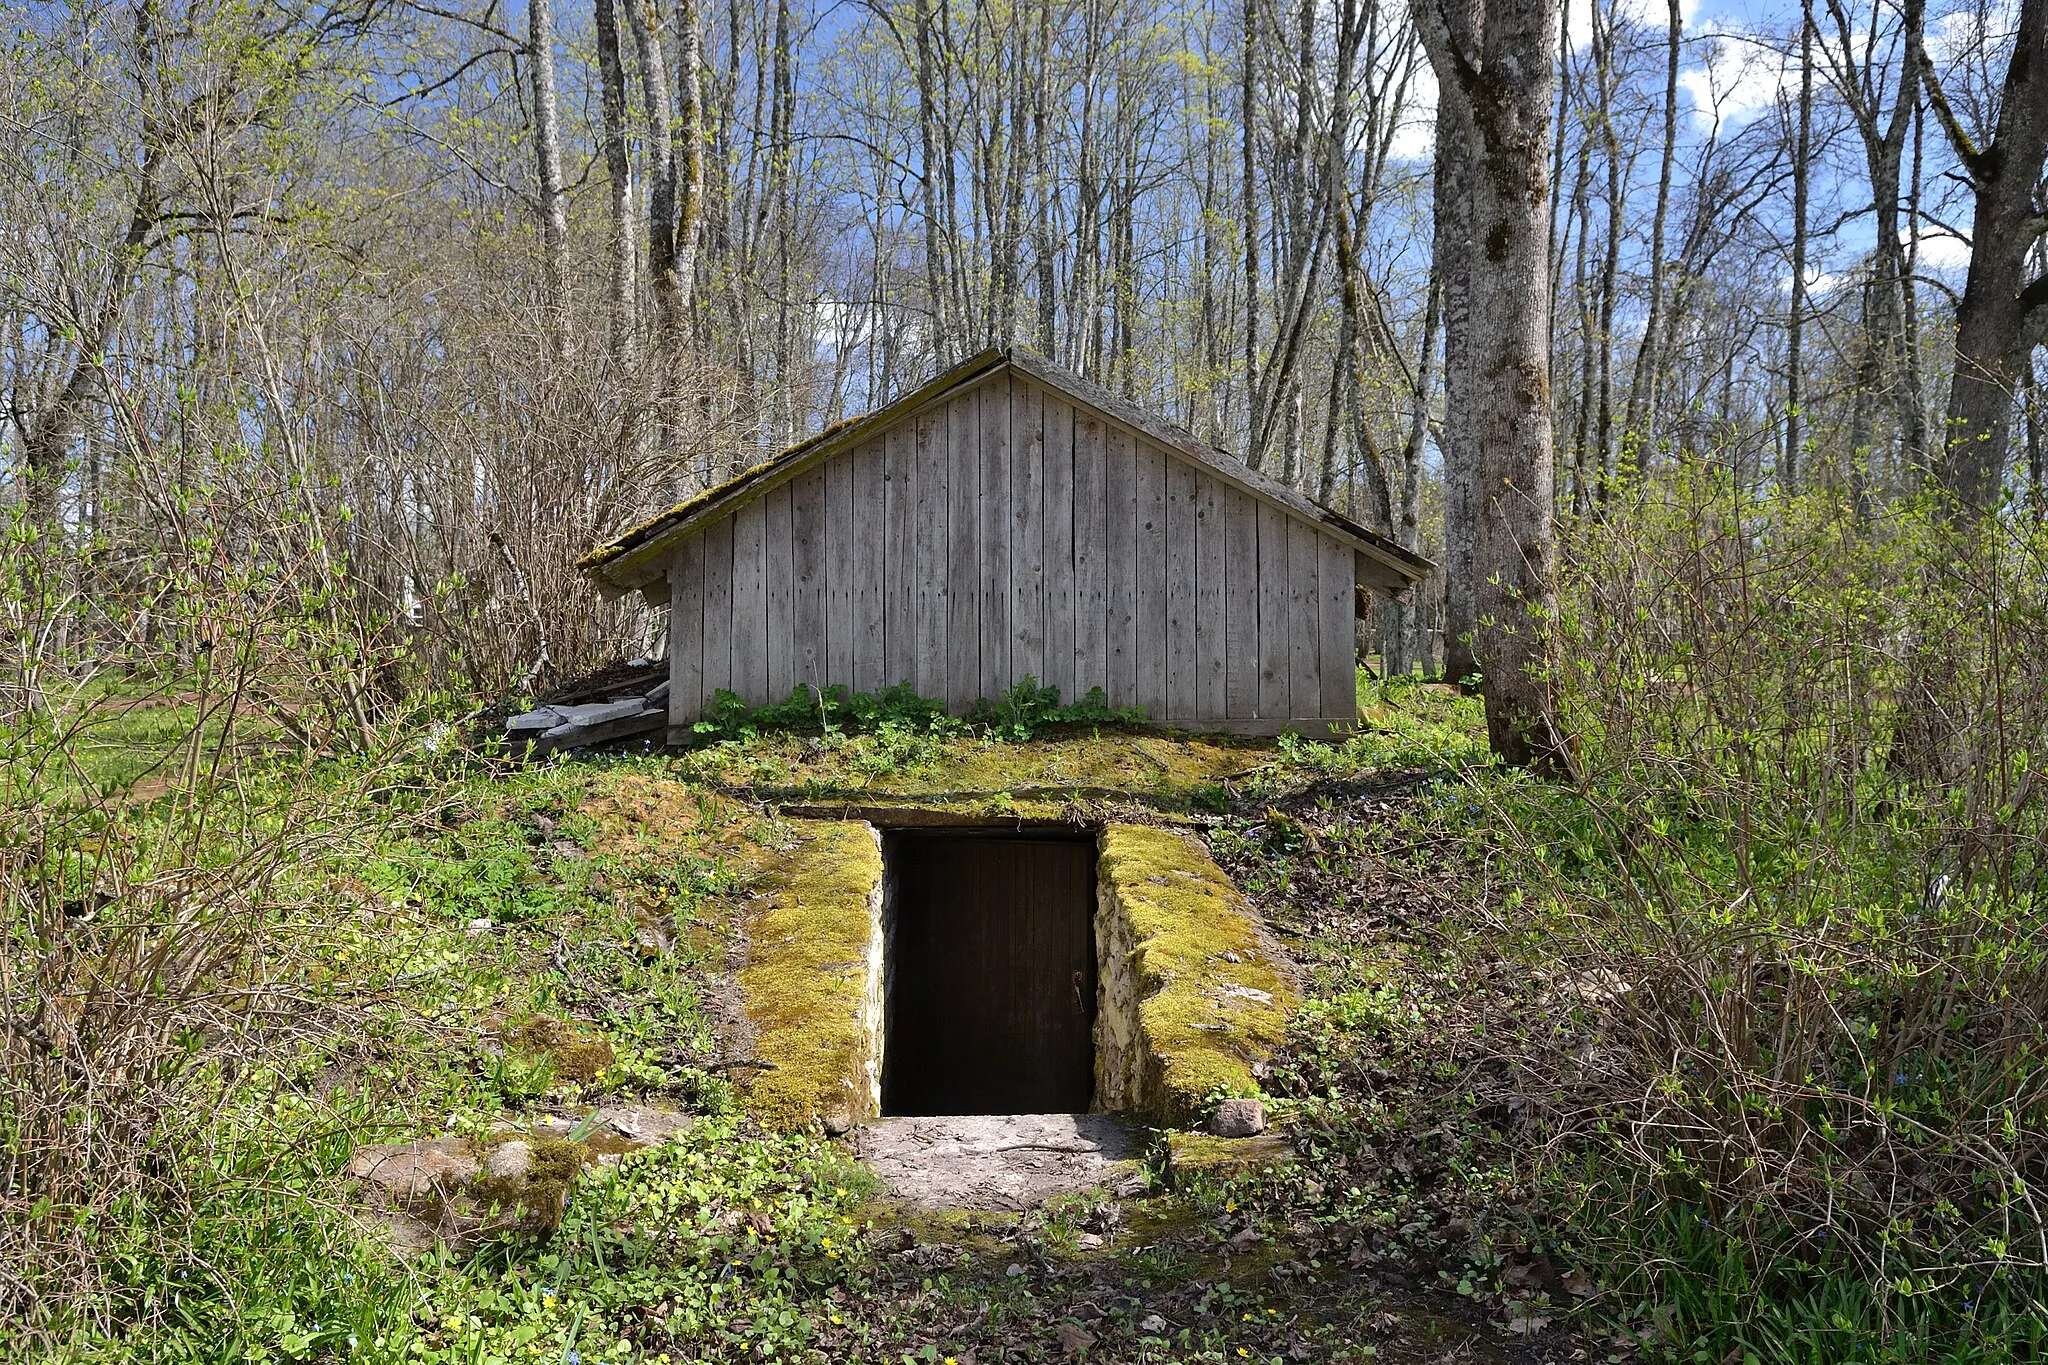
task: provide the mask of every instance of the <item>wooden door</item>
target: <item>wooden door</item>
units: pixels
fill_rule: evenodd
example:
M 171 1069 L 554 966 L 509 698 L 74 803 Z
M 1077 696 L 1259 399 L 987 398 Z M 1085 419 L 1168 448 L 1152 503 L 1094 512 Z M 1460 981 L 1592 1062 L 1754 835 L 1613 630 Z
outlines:
M 905 832 L 891 837 L 889 852 L 891 894 L 883 1088 L 883 1111 L 894 1116 L 1084 1112 L 1092 1102 L 1096 970 L 1093 937 L 1095 850 L 1091 840 Z

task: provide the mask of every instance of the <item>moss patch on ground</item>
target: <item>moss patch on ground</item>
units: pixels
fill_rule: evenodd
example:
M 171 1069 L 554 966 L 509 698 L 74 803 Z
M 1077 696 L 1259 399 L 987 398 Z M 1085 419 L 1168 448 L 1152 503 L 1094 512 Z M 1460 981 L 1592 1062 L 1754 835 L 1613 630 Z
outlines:
M 1246 906 L 1244 897 L 1194 836 L 1155 827 L 1113 823 L 1103 833 L 1099 863 L 1105 914 L 1117 920 L 1103 937 L 1128 952 L 1127 964 L 1108 964 L 1113 972 L 1127 972 L 1134 989 L 1138 1039 L 1137 1074 L 1127 1077 L 1126 1104 L 1162 1122 L 1181 1126 L 1197 1118 L 1213 1096 L 1257 1094 L 1255 1066 L 1271 1057 L 1283 1043 L 1297 997 L 1277 954 Z
M 836 1132 L 872 1114 L 873 1012 L 870 990 L 883 864 L 876 830 L 863 822 L 795 821 L 785 845 L 760 855 L 775 861 L 765 869 L 767 907 L 749 924 L 749 958 L 737 978 L 754 1031 L 756 1059 L 764 1065 L 751 1082 L 748 1105 L 765 1125 L 788 1131 L 819 1125 Z
M 1069 799 L 1134 799 L 1171 809 L 1203 808 L 1225 798 L 1227 787 L 1273 766 L 1272 742 L 1228 737 L 1095 730 L 1020 743 L 967 733 L 911 734 L 892 729 L 872 735 L 766 735 L 711 745 L 677 759 L 679 770 L 697 780 L 794 801 L 905 799 L 928 805 L 964 804 L 984 813 L 1053 815 Z

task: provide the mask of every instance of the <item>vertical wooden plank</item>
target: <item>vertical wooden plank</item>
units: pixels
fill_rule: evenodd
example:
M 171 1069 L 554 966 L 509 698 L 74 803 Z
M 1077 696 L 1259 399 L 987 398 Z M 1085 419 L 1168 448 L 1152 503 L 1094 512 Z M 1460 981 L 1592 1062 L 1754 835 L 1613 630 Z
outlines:
M 825 576 L 826 680 L 829 685 L 852 685 L 854 633 L 854 547 L 851 517 L 852 462 L 845 454 L 827 460 L 823 466 L 826 476 L 826 572 Z
M 1261 668 L 1259 619 L 1261 568 L 1257 503 L 1247 494 L 1235 487 L 1221 486 L 1217 495 L 1223 518 L 1224 568 L 1225 714 L 1234 719 L 1251 719 L 1260 715 Z
M 1167 686 L 1168 668 L 1167 650 L 1168 632 L 1166 589 L 1167 568 L 1166 465 L 1170 458 L 1152 444 L 1140 441 L 1137 452 L 1137 634 L 1136 659 L 1138 703 L 1156 723 L 1169 719 Z
M 914 601 L 914 652 L 909 679 L 922 697 L 948 699 L 948 624 L 949 602 L 948 557 L 948 485 L 949 457 L 947 416 L 943 407 L 918 416 L 915 432 L 916 498 Z
M 1046 661 L 1046 519 L 1044 397 L 1041 390 L 1013 372 L 1009 377 L 1010 468 L 1010 548 L 1009 669 L 1013 682 L 1029 675 L 1042 686 L 1048 681 Z
M 1106 428 L 1100 416 L 1089 409 L 1077 406 L 1073 412 L 1073 525 L 1074 605 L 1073 690 L 1077 701 L 1095 687 L 1109 688 L 1107 628 L 1107 567 L 1110 539 L 1106 515 L 1107 483 Z
M 993 702 L 1015 681 L 1009 661 L 1010 647 L 1010 405 L 1007 381 L 1000 379 L 979 386 L 974 397 L 981 424 L 981 520 L 980 695 Z
M 1125 708 L 1139 704 L 1137 680 L 1138 626 L 1137 511 L 1138 505 L 1136 448 L 1130 433 L 1106 424 L 1105 480 L 1106 556 L 1105 597 L 1106 643 L 1104 681 L 1112 707 Z
M 1321 714 L 1326 720 L 1353 721 L 1357 714 L 1357 672 L 1353 551 L 1328 536 L 1318 536 L 1319 550 L 1318 600 L 1321 659 Z
M 1196 674 L 1191 692 L 1192 715 L 1208 722 L 1227 717 L 1226 688 L 1227 632 L 1226 593 L 1228 549 L 1218 480 L 1206 473 L 1197 473 L 1195 481 L 1194 520 L 1195 529 L 1193 613 L 1194 617 L 1194 668 Z
M 883 657 L 885 609 L 884 592 L 886 530 L 883 441 L 878 437 L 841 459 L 850 466 L 850 547 L 848 563 L 852 579 L 852 633 L 849 684 L 857 691 L 873 692 L 883 685 Z
M 1195 604 L 1197 571 L 1196 480 L 1194 467 L 1168 454 L 1164 462 L 1166 502 L 1165 534 L 1166 588 L 1166 630 L 1165 651 L 1168 715 L 1177 722 L 1198 719 L 1203 715 L 1197 697 L 1198 678 Z
M 732 633 L 732 517 L 722 517 L 704 530 L 703 537 L 703 592 L 704 614 L 703 641 L 703 681 L 704 699 L 708 705 L 719 690 L 731 690 L 733 686 L 731 645 Z
M 1317 715 L 1322 702 L 1318 601 L 1320 535 L 1308 524 L 1289 517 L 1287 530 L 1289 558 L 1288 593 L 1290 630 L 1289 706 L 1293 719 L 1308 719 Z
M 670 568 L 671 600 L 669 630 L 670 654 L 669 724 L 686 726 L 698 720 L 705 697 L 703 682 L 703 537 L 691 534 L 678 549 Z
M 900 421 L 885 434 L 884 564 L 883 569 L 884 601 L 883 686 L 914 682 L 915 673 L 915 628 L 916 534 L 915 428 L 912 422 Z
M 799 681 L 795 674 L 793 628 L 793 552 L 791 542 L 791 492 L 787 483 L 762 496 L 765 518 L 763 545 L 766 606 L 765 649 L 766 660 L 765 693 L 772 701 L 787 697 Z
M 760 498 L 739 507 L 732 517 L 732 623 L 731 644 L 733 691 L 753 706 L 776 700 L 768 695 L 766 635 L 767 619 L 765 568 L 766 507 Z
M 791 482 L 792 620 L 792 686 L 822 687 L 826 682 L 826 477 L 824 469 L 816 466 Z
M 980 696 L 980 626 L 981 580 L 980 521 L 981 430 L 977 403 L 972 393 L 951 399 L 947 407 L 948 495 L 948 657 L 946 698 L 950 712 L 965 714 Z
M 1259 717 L 1284 720 L 1289 718 L 1288 680 L 1291 668 L 1290 621 L 1288 594 L 1289 562 L 1286 514 L 1261 502 L 1257 506 L 1259 591 Z
M 1043 393 L 1044 544 L 1044 611 L 1043 680 L 1058 689 L 1064 702 L 1076 701 L 1086 685 L 1077 685 L 1075 616 L 1073 411 L 1070 404 L 1051 389 Z

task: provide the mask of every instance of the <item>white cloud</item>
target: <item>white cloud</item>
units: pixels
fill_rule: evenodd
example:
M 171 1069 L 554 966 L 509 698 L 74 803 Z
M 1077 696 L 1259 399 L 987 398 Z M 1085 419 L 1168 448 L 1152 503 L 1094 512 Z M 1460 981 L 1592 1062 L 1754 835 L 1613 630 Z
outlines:
M 1727 29 L 1706 35 L 1694 50 L 1705 49 L 1704 64 L 1680 71 L 1680 85 L 1690 100 L 1694 125 L 1703 129 L 1723 124 L 1741 125 L 1771 110 L 1797 79 L 1796 69 L 1780 52 L 1744 33 Z
M 1918 240 L 1918 265 L 1921 270 L 1944 271 L 1966 270 L 1972 260 L 1972 249 L 1970 243 L 1959 235 L 1945 230 L 1923 231 Z M 1909 231 L 1901 230 L 1900 237 L 1902 245 L 1910 245 Z

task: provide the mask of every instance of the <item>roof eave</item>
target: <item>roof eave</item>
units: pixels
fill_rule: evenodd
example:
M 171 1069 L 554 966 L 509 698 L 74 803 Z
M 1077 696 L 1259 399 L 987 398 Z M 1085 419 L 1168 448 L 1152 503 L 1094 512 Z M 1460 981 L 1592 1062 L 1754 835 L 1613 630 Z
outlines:
M 1433 570 L 1432 562 L 1253 469 L 1228 454 L 1089 381 L 1066 372 L 1028 350 L 997 347 L 984 350 L 888 405 L 826 431 L 631 529 L 580 558 L 576 568 L 593 578 L 607 599 L 647 586 L 665 574 L 671 548 L 698 526 L 770 490 L 867 435 L 1007 365 L 1169 447 L 1247 493 L 1320 526 L 1349 544 L 1373 571 L 1366 586 L 1398 595 Z

